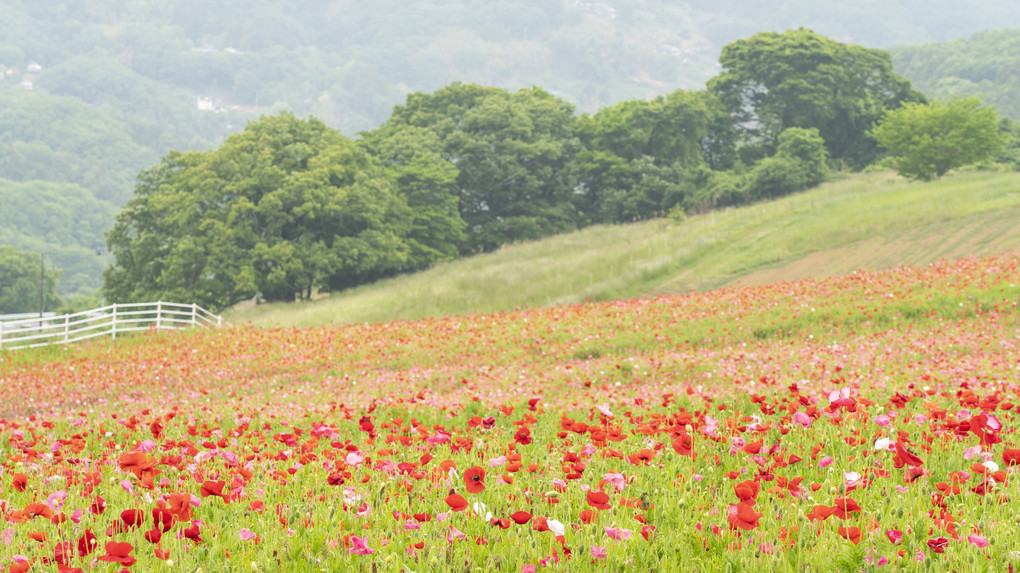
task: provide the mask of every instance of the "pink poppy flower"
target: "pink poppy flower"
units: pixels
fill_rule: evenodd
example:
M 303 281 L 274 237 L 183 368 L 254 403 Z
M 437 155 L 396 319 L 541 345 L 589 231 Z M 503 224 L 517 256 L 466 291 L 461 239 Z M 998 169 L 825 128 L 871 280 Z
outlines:
M 367 539 L 363 537 L 352 536 L 350 538 L 351 546 L 348 550 L 348 554 L 366 555 L 370 555 L 376 552 L 367 545 Z
M 591 553 L 592 557 L 599 559 L 604 559 L 607 557 L 606 546 L 591 546 Z
M 618 541 L 625 541 L 629 539 L 632 534 L 631 530 L 623 528 L 619 528 L 606 526 L 605 529 L 605 533 L 611 538 Z
M 466 534 L 451 525 L 450 524 L 447 539 L 448 543 L 453 543 L 458 540 L 466 537 Z
M 830 465 L 834 462 L 834 458 L 830 456 L 826 456 L 819 460 L 818 467 L 822 468 L 826 467 Z
M 801 411 L 797 411 L 793 416 L 793 421 L 798 424 L 805 428 L 809 428 L 812 423 L 812 418 L 806 413 Z
M 968 535 L 967 537 L 968 541 L 977 547 L 980 548 L 989 546 L 990 544 L 986 537 L 982 536 L 974 535 Z
M 246 528 L 241 528 L 238 533 L 240 539 L 246 541 L 254 539 L 258 536 L 255 533 Z

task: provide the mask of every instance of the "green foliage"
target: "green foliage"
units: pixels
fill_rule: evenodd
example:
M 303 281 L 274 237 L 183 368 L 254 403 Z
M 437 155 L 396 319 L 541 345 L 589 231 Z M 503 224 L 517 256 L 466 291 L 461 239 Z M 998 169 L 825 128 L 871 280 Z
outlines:
M 309 296 L 314 288 L 332 289 L 370 281 L 405 269 L 412 251 L 404 239 L 410 233 L 411 215 L 406 201 L 394 190 L 390 178 L 357 145 L 316 120 L 299 120 L 289 113 L 255 121 L 212 152 L 169 153 L 159 165 L 142 173 L 136 193 L 117 217 L 107 239 L 117 264 L 105 273 L 104 291 L 111 301 L 158 300 L 188 300 L 217 310 L 256 294 L 269 301 L 291 301 L 300 296 Z
M 915 46 L 898 46 L 890 49 L 895 67 L 898 72 L 912 81 L 916 87 L 932 97 L 942 99 L 971 96 L 980 96 L 984 102 L 997 108 L 1001 113 L 1014 119 L 1020 119 L 1020 100 L 1017 96 L 1017 90 L 1020 85 L 1020 29 L 988 30 L 976 33 L 969 37 L 936 43 L 927 43 Z
M 364 135 L 371 140 L 386 139 L 408 126 L 430 130 L 437 138 L 441 155 L 455 166 L 458 173 L 456 182 L 460 214 L 466 225 L 466 239 L 459 248 L 462 253 L 489 251 L 516 240 L 530 240 L 577 227 L 578 219 L 572 200 L 573 191 L 572 166 L 579 145 L 574 133 L 573 106 L 539 88 L 526 89 L 513 92 L 470 84 L 455 83 L 431 94 L 416 93 L 409 95 L 405 104 L 395 108 L 390 119 L 377 132 Z
M 877 148 L 866 132 L 885 110 L 895 108 L 905 102 L 922 101 L 924 96 L 910 88 L 910 82 L 893 73 L 889 52 L 837 42 L 804 28 L 783 33 L 766 32 L 727 44 L 719 59 L 724 71 L 709 82 L 709 89 L 718 94 L 736 120 L 746 145 L 775 149 L 780 133 L 790 127 L 816 128 L 824 140 L 830 159 L 842 162 L 855 169 L 862 169 L 877 157 Z
M 117 210 L 110 203 L 96 199 L 86 190 L 77 185 L 50 183 L 40 181 L 18 182 L 0 179 L 0 245 L 8 245 L 35 252 L 47 252 L 47 265 L 61 270 L 58 290 L 61 296 L 92 293 L 99 289 L 103 258 L 95 252 L 106 244 L 103 233 Z
M 952 169 L 980 161 L 995 154 L 1003 146 L 996 109 L 982 106 L 979 98 L 964 98 L 947 102 L 937 101 L 926 104 L 915 103 L 887 112 L 872 133 L 877 142 L 888 151 L 890 164 L 904 177 L 922 180 L 938 179 Z
M 62 303 L 56 292 L 56 288 L 59 272 L 49 268 L 43 273 L 41 254 L 22 251 L 12 246 L 0 246 L 0 314 L 29 313 L 39 311 L 42 302 L 44 311 L 56 310 Z M 42 301 L 40 299 L 40 288 L 43 288 Z
M 578 155 L 578 169 L 582 194 L 575 200 L 591 222 L 612 223 L 654 217 L 687 200 L 687 188 L 681 182 L 684 170 L 704 164 L 725 168 L 732 164 L 734 138 L 731 121 L 717 97 L 711 93 L 679 90 L 652 100 L 627 101 L 578 118 L 577 132 L 586 149 Z
M 750 172 L 748 185 L 750 195 L 755 199 L 772 199 L 817 185 L 826 179 L 828 173 L 825 144 L 816 129 L 789 128 L 780 134 L 778 138 L 779 145 L 776 154 L 759 162 Z
M 457 246 L 465 240 L 464 228 L 465 224 L 458 211 L 457 169 L 453 164 L 443 159 L 439 138 L 435 133 L 423 128 L 408 125 L 389 130 L 378 130 L 366 135 L 358 142 L 385 170 L 396 189 L 406 201 L 411 213 L 410 228 L 405 239 L 410 250 L 406 269 L 418 270 L 433 262 L 449 260 L 458 256 Z

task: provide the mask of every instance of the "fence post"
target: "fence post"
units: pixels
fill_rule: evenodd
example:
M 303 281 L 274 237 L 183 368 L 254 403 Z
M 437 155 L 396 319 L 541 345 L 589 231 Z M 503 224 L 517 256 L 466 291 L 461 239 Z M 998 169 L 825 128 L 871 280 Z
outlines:
M 157 300 L 156 307 L 156 329 L 157 331 L 161 329 L 161 308 L 162 302 Z
M 116 339 L 117 325 L 117 305 L 115 302 L 112 306 L 112 339 L 114 340 Z
M 220 328 L 221 326 L 222 321 L 222 317 L 221 315 L 217 315 L 217 327 Z
M 192 306 L 192 311 L 191 324 L 194 328 L 197 324 L 197 303 L 193 303 Z
M 0 322 L 0 349 L 4 348 L 3 347 L 3 322 Z
M 69 338 L 69 314 L 65 314 L 64 337 L 64 344 L 67 345 Z

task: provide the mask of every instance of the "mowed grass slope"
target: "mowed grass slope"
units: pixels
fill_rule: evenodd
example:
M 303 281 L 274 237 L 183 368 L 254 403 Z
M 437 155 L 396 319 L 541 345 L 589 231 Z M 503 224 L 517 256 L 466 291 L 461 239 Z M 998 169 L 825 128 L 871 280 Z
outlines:
M 663 219 L 618 226 L 597 226 L 544 240 L 505 247 L 498 252 L 461 259 L 412 275 L 402 276 L 303 303 L 236 306 L 225 313 L 228 321 L 260 325 L 299 326 L 413 319 L 448 314 L 485 313 L 563 303 L 707 290 L 727 286 L 769 283 L 928 263 L 943 258 L 992 255 L 1020 249 L 1020 173 L 967 173 L 928 183 L 912 183 L 886 172 L 855 175 L 781 200 L 692 217 L 682 222 Z

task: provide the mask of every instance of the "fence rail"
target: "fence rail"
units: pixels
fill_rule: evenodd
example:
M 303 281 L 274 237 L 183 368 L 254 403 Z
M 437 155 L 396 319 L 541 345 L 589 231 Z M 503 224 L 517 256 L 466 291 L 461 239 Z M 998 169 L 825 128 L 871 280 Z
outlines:
M 109 336 L 115 340 L 118 334 L 150 330 L 177 330 L 196 327 L 208 328 L 223 326 L 222 318 L 195 304 L 179 304 L 159 301 L 154 303 L 113 304 L 99 308 L 66 315 L 48 315 L 0 321 L 0 349 L 18 349 L 45 346 L 53 344 L 67 344 L 101 336 Z

